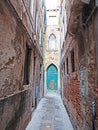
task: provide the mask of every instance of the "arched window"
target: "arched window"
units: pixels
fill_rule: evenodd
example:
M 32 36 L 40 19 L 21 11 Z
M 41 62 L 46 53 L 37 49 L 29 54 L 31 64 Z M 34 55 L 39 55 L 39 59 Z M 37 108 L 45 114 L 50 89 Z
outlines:
M 56 50 L 57 49 L 56 42 L 56 36 L 53 34 L 52 33 L 49 37 L 48 48 L 48 50 Z

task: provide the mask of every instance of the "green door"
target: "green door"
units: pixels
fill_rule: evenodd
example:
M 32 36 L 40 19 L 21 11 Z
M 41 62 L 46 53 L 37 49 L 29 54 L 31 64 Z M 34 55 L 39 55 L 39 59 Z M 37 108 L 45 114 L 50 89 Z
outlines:
M 47 89 L 50 90 L 57 90 L 58 86 L 58 71 L 56 66 L 52 64 L 52 65 L 49 66 L 47 70 Z

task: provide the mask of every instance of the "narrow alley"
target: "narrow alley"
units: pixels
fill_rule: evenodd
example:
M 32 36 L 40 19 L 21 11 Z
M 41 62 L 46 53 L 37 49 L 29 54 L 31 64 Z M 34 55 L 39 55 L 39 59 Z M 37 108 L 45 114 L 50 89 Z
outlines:
M 68 115 L 66 110 L 61 99 L 60 95 L 53 92 L 49 92 L 43 99 L 42 98 L 36 110 L 33 112 L 31 120 L 28 126 L 27 126 L 26 130 L 73 130 L 73 128 Z
M 0 0 L 0 130 L 98 130 L 98 0 Z

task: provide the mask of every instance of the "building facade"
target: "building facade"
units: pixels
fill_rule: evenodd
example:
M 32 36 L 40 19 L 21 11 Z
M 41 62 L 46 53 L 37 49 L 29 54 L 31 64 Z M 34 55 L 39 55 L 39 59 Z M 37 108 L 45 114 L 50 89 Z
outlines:
M 68 111 L 73 125 L 75 129 L 76 130 L 92 130 L 98 129 L 98 77 L 98 61 L 97 57 L 98 53 L 98 7 L 98 1 L 96 0 L 66 0 L 68 1 L 62 0 L 61 3 L 61 18 L 62 16 L 61 23 L 61 36 L 63 36 L 63 41 L 61 38 L 61 62 L 61 71 L 60 76 L 61 74 L 61 80 L 62 92 L 64 103 Z M 66 27 L 64 26 L 67 26 L 67 30 L 63 31 L 62 28 Z M 65 14 L 67 17 L 66 21 L 65 19 Z
M 38 2 L 37 0 L 3 0 L 5 1 L 0 1 L 0 129 L 3 130 L 24 130 L 31 116 L 32 110 L 37 104 L 43 95 L 43 52 L 43 39 L 42 39 L 44 32 L 44 17 L 43 15 L 45 10 L 44 8 L 45 6 L 43 1 Z
M 45 78 L 44 83 L 44 94 L 46 94 L 48 90 L 53 90 L 57 91 L 61 88 L 58 87 L 60 87 L 59 82 L 59 71 L 60 73 L 59 66 L 59 52 L 58 48 L 59 42 L 59 32 L 58 30 L 59 26 L 50 26 L 50 25 L 48 26 L 47 24 L 45 36 L 44 53 L 44 80 Z M 49 68 L 51 72 L 47 72 L 49 71 Z
M 60 51 L 59 53 L 60 46 L 59 48 L 60 44 L 60 41 L 59 43 L 60 38 L 59 21 L 59 1 L 57 2 L 57 0 L 54 0 L 53 3 L 51 3 L 49 7 L 48 0 L 46 0 L 46 17 L 47 21 L 45 33 L 44 38 L 44 94 L 47 94 L 48 91 L 59 91 L 60 89 L 60 74 L 59 76 L 60 71 L 59 66 L 60 66 L 59 61 L 60 61 L 59 57 Z M 58 3 L 55 5 L 54 3 Z

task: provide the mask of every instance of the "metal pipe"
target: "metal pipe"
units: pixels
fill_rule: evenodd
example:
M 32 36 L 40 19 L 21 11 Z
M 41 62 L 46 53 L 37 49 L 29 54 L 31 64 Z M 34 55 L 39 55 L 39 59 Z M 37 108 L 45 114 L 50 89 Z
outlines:
M 91 13 L 86 21 L 85 25 L 87 25 L 87 24 L 91 18 L 96 9 L 96 6 L 94 6 L 93 11 L 92 9 Z
M 95 125 L 96 113 L 95 104 L 96 106 L 95 101 L 94 99 L 92 102 L 92 130 L 96 130 Z

